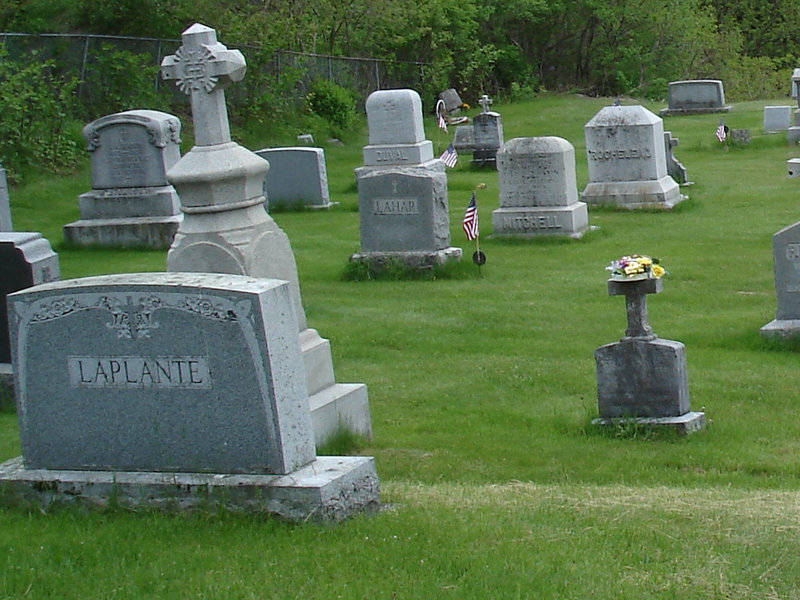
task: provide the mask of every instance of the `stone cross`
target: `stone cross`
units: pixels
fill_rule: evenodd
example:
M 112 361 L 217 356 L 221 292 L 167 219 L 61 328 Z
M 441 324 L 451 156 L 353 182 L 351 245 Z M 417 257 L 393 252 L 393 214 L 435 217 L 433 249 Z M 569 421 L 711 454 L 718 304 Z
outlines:
M 488 111 L 493 102 L 491 98 L 490 98 L 485 94 L 480 98 L 479 103 L 481 105 L 483 113 L 488 112 Z
M 208 146 L 226 143 L 231 141 L 225 98 L 223 89 L 232 82 L 239 81 L 243 78 L 246 70 L 246 63 L 242 54 L 237 50 L 229 50 L 223 44 L 218 43 L 215 30 L 197 23 L 182 33 L 183 44 L 174 55 L 165 57 L 161 64 L 162 77 L 166 80 L 175 80 L 177 85 L 182 92 L 190 95 L 195 131 L 195 141 L 197 146 Z
M 624 281 L 608 279 L 608 291 L 610 296 L 624 295 L 626 299 L 627 327 L 625 334 L 626 338 L 633 338 L 651 340 L 657 338 L 648 322 L 646 294 L 662 292 L 663 286 L 662 279 L 648 279 Z

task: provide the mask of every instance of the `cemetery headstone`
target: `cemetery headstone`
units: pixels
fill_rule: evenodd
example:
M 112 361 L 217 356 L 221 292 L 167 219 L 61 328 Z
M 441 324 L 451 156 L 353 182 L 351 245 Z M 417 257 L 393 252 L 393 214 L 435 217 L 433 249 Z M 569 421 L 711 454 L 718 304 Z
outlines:
M 673 154 L 673 148 L 677 146 L 679 142 L 679 138 L 672 138 L 671 132 L 665 130 L 664 135 L 665 157 L 668 174 L 680 185 L 688 185 L 689 183 L 686 169 L 682 164 Z
M 38 232 L 0 232 L 0 384 L 9 391 L 14 391 L 11 345 L 9 334 L 9 317 L 6 301 L 8 294 L 40 284 L 58 280 L 60 276 L 58 256 L 52 249 L 48 241 Z
M 455 128 L 453 141 L 452 143 L 456 151 L 460 154 L 471 154 L 473 151 L 475 146 L 474 129 L 473 125 L 460 125 Z
M 371 424 L 366 386 L 362 384 L 341 384 L 335 382 L 329 341 L 320 337 L 316 330 L 308 328 L 302 304 L 296 264 L 288 237 L 264 208 L 264 180 L 270 167 L 268 162 L 231 140 L 223 87 L 243 78 L 246 68 L 244 57 L 236 50 L 229 50 L 217 40 L 215 30 L 196 23 L 182 34 L 183 44 L 178 53 L 162 60 L 162 74 L 165 79 L 174 79 L 181 90 L 191 98 L 196 144 L 168 173 L 168 178 L 178 191 L 184 217 L 167 256 L 167 270 L 175 272 L 227 273 L 288 281 L 297 321 L 317 443 L 321 444 L 342 428 L 371 438 Z
M 80 220 L 63 226 L 65 239 L 73 244 L 115 247 L 140 246 L 154 248 L 169 248 L 181 220 L 180 201 L 165 173 L 180 160 L 180 122 L 177 117 L 163 112 L 148 110 L 132 110 L 103 117 L 87 125 L 83 131 L 91 157 L 92 190 L 79 196 Z
M 479 102 L 482 108 L 482 112 L 473 118 L 474 139 L 473 158 L 471 163 L 477 166 L 488 166 L 496 169 L 496 156 L 497 152 L 504 142 L 502 122 L 500 114 L 489 110 L 492 100 L 484 94 Z
M 729 136 L 731 141 L 737 144 L 741 145 L 745 145 L 749 144 L 750 140 L 750 131 L 747 129 L 731 129 Z
M 800 221 L 784 228 L 773 235 L 772 240 L 774 271 L 774 282 L 776 291 L 777 305 L 776 318 L 761 328 L 761 334 L 767 337 L 787 337 L 794 336 L 800 333 Z
M 663 125 L 662 119 L 641 106 L 608 106 L 601 109 L 584 127 L 589 171 L 589 182 L 582 194 L 582 199 L 589 204 L 601 204 L 615 205 L 630 209 L 645 208 L 671 208 L 684 199 L 676 182 L 667 172 Z
M 317 457 L 292 302 L 286 281 L 217 274 L 147 273 L 92 277 L 42 285 L 9 296 L 22 457 L 0 465 L 3 495 L 35 497 L 42 504 L 55 500 L 106 503 L 113 497 L 122 506 L 176 504 L 182 507 L 222 505 L 233 509 L 274 513 L 290 519 L 340 519 L 378 502 L 378 483 L 371 457 Z
M 446 119 L 449 124 L 456 124 L 468 122 L 468 117 L 459 115 L 462 108 L 469 108 L 462 100 L 457 91 L 453 88 L 442 91 L 439 95 L 439 99 L 444 103 Z
M 668 86 L 668 108 L 660 110 L 660 115 L 667 116 L 728 112 L 733 108 L 725 104 L 723 84 L 721 80 L 702 79 L 670 82 Z
M 10 209 L 10 200 L 6 172 L 4 168 L 0 164 L 0 232 L 8 232 L 13 231 Z
M 568 141 L 557 137 L 533 137 L 529 138 L 515 138 L 503 144 L 497 154 L 497 163 L 500 194 L 500 208 L 492 212 L 494 236 L 527 236 L 557 235 L 575 238 L 582 237 L 588 228 L 587 204 L 579 201 L 576 183 L 574 148 Z
M 797 103 L 797 109 L 794 110 L 793 115 L 793 122 L 787 131 L 787 142 L 792 145 L 797 144 L 800 140 L 800 68 L 798 68 L 793 70 L 791 85 L 791 97 L 795 99 Z
M 398 261 L 412 268 L 429 268 L 434 265 L 461 258 L 461 249 L 450 246 L 447 185 L 444 162 L 433 157 L 432 143 L 424 138 L 421 101 L 417 92 L 408 89 L 374 91 L 366 101 L 369 143 L 363 150 L 364 166 L 355 169 L 359 201 L 361 250 L 349 259 L 369 264 L 370 268 L 380 269 L 394 261 Z
M 763 114 L 763 129 L 765 133 L 774 133 L 788 130 L 792 123 L 792 118 L 793 106 L 765 106 Z
M 705 413 L 690 411 L 685 349 L 683 343 L 657 338 L 648 322 L 646 295 L 662 292 L 662 279 L 648 278 L 618 281 L 611 277 L 607 283 L 609 296 L 625 295 L 628 326 L 621 341 L 601 346 L 595 350 L 599 418 L 594 422 L 606 425 L 628 420 L 650 425 L 672 427 L 683 433 L 689 433 L 705 427 Z
M 327 208 L 331 206 L 324 152 L 323 148 L 301 147 L 284 147 L 280 148 L 266 148 L 255 152 L 270 163 L 270 170 L 264 181 L 264 188 L 268 206 L 282 205 L 290 207 L 301 206 L 312 208 Z

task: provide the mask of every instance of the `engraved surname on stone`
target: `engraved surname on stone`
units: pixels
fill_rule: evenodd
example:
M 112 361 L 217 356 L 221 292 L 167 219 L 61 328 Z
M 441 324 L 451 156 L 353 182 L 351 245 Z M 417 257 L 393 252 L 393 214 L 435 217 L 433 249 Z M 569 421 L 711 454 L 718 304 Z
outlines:
M 784 290 L 788 293 L 796 293 L 800 292 L 800 285 L 791 285 L 793 286 L 787 286 Z
M 376 150 L 376 162 L 389 162 L 408 161 L 409 159 L 404 149 L 386 149 L 382 150 Z
M 211 380 L 207 357 L 185 356 L 156 357 L 120 356 L 68 356 L 67 361 L 71 387 L 106 388 L 162 388 L 207 389 L 211 388 Z
M 792 260 L 796 260 L 800 259 L 800 243 L 796 242 L 786 244 L 786 255 L 787 259 Z
M 507 231 L 523 231 L 543 229 L 561 229 L 562 227 L 558 220 L 556 215 L 528 216 L 524 214 L 519 216 L 508 216 L 503 218 L 503 229 Z
M 417 200 L 412 198 L 400 199 L 373 199 L 373 214 L 378 215 L 404 215 L 419 214 L 419 210 Z
M 597 150 L 586 150 L 591 160 L 636 159 L 647 159 L 651 158 L 651 151 L 647 148 L 631 148 L 629 149 Z

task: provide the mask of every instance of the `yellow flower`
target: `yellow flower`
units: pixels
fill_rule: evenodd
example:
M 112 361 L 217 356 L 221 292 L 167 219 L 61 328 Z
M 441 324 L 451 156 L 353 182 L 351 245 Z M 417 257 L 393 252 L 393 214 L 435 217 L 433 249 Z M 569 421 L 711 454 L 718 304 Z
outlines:
M 651 271 L 652 275 L 656 278 L 659 278 L 664 275 L 665 271 L 665 269 L 659 265 L 656 264 L 651 267 Z
M 647 266 L 647 265 L 651 265 L 653 262 L 651 258 L 650 257 L 642 256 L 644 257 L 640 257 L 636 260 L 638 260 L 639 264 Z

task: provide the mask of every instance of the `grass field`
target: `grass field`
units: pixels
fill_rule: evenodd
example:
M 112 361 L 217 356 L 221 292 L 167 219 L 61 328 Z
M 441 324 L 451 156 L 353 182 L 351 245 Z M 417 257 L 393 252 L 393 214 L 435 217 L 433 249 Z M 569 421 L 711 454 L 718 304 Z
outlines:
M 695 183 L 682 189 L 691 198 L 670 212 L 589 211 L 595 229 L 580 241 L 491 239 L 491 211 L 498 207 L 497 173 L 469 169 L 466 156 L 448 176 L 452 244 L 473 253 L 459 226 L 472 189 L 480 182 L 481 248 L 489 258 L 480 275 L 468 259 L 434 281 L 349 281 L 344 278 L 348 256 L 359 248 L 359 228 L 353 168 L 360 165 L 366 130 L 343 147 L 325 146 L 331 198 L 340 205 L 326 212 L 283 212 L 273 215 L 292 240 L 309 325 L 331 340 L 337 381 L 368 384 L 375 439 L 358 446 L 357 453 L 375 456 L 386 510 L 332 527 L 226 514 L 164 515 L 150 513 L 0 510 L 0 597 L 55 598 L 634 598 L 800 598 L 800 356 L 795 345 L 766 344 L 757 332 L 776 312 L 770 236 L 800 218 L 800 182 L 787 178 L 786 159 L 800 155 L 780 134 L 761 134 L 763 105 L 792 104 L 785 98 L 738 104 L 724 119 L 731 128 L 750 128 L 752 143 L 743 147 L 722 146 L 713 136 L 720 115 L 666 118 L 663 126 L 681 141 L 675 152 Z M 686 344 L 692 409 L 707 412 L 708 430 L 686 438 L 630 429 L 600 431 L 589 423 L 597 415 L 593 350 L 624 335 L 624 300 L 607 296 L 605 265 L 628 252 L 658 256 L 669 271 L 662 294 L 648 298 L 650 322 L 657 334 Z M 63 247 L 61 226 L 78 218 L 77 195 L 91 188 L 85 165 L 76 176 L 57 179 L 42 176 L 10 191 L 15 229 L 41 231 L 59 252 L 63 278 L 114 272 L 165 270 L 165 252 L 88 250 Z M 558 135 L 575 145 L 579 191 L 588 183 L 583 126 L 609 100 L 546 94 L 530 102 L 492 107 L 502 113 L 505 138 Z M 15 413 L 0 411 L 0 459 L 20 454 Z M 428 117 L 429 137 L 440 152 L 449 142 Z M 252 131 L 243 137 L 250 148 L 293 141 L 252 139 Z M 655 112 L 664 105 L 644 104 Z

